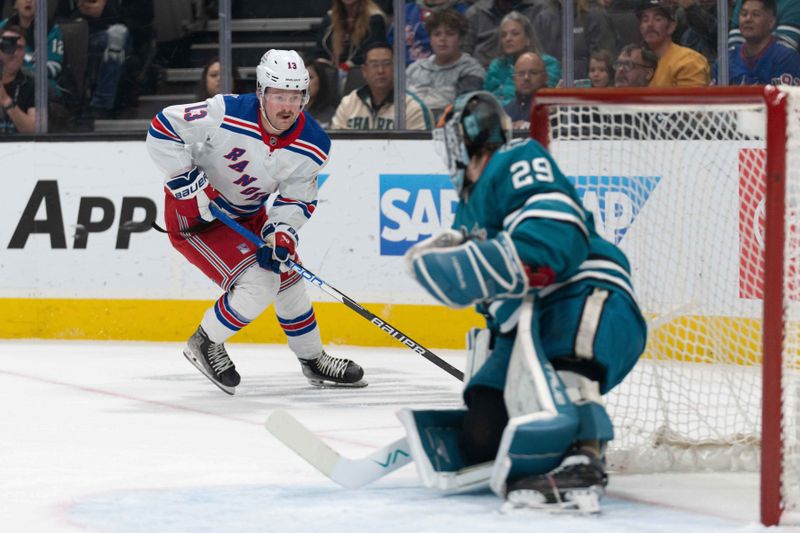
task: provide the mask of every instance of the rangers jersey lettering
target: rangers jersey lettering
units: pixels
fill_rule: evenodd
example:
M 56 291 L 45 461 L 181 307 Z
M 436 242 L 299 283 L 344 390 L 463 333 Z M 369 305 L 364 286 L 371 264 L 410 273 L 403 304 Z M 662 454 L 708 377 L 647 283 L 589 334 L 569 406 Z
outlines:
M 327 162 L 331 140 L 313 118 L 302 112 L 291 128 L 279 136 L 272 136 L 263 128 L 257 95 L 253 93 L 242 95 L 218 95 L 205 101 L 168 107 L 153 118 L 147 136 L 147 147 L 153 159 L 163 172 L 166 184 L 196 166 L 205 173 L 209 182 L 221 195 L 216 201 L 233 216 L 245 216 L 255 214 L 267 203 L 269 220 L 283 222 L 295 228 L 301 227 L 313 213 L 317 200 L 317 175 Z

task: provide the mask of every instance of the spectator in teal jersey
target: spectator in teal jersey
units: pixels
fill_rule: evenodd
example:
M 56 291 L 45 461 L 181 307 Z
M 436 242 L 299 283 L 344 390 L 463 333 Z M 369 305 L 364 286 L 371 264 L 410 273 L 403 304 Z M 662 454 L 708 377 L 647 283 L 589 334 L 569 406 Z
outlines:
M 517 59 L 522 53 L 532 51 L 537 53 L 544 62 L 547 73 L 548 87 L 555 87 L 561 77 L 561 66 L 558 60 L 542 51 L 541 47 L 533 32 L 533 27 L 530 21 L 523 15 L 513 10 L 502 19 L 498 32 L 503 55 L 490 63 L 484 85 L 485 90 L 491 92 L 505 106 L 514 99 L 516 91 L 514 81 L 514 66 Z
M 0 22 L 0 29 L 10 25 L 18 26 L 24 30 L 26 46 L 23 64 L 23 69 L 32 74 L 35 66 L 35 53 L 34 22 L 36 14 L 36 0 L 15 0 L 15 13 L 10 17 Z M 48 22 L 47 49 L 47 66 L 48 78 L 52 87 L 56 90 L 56 94 L 61 94 L 57 82 L 62 71 L 64 56 L 64 46 L 61 29 L 59 25 Z

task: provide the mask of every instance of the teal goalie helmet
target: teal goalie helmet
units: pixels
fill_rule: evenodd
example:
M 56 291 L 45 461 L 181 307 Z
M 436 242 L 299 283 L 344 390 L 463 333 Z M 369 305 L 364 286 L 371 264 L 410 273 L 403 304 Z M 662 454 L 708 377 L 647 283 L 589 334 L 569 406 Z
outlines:
M 454 104 L 447 107 L 440 118 L 437 127 L 433 132 L 434 143 L 437 151 L 445 163 L 456 191 L 460 196 L 464 186 L 464 174 L 471 157 L 483 153 L 491 153 L 512 139 L 512 122 L 498 101 L 491 93 L 484 91 L 474 91 L 457 98 Z

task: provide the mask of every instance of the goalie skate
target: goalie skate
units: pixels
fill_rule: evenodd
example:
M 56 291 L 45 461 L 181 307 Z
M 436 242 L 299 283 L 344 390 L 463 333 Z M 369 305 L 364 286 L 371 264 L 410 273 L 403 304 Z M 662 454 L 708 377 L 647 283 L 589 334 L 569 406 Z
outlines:
M 204 375 L 224 392 L 231 395 L 235 394 L 235 388 L 240 382 L 240 376 L 236 370 L 225 349 L 224 344 L 211 342 L 202 327 L 198 327 L 197 331 L 192 335 L 183 351 L 184 356 Z
M 558 467 L 546 475 L 532 476 L 519 479 L 509 484 L 504 511 L 524 508 L 537 509 L 555 513 L 598 514 L 600 510 L 600 500 L 604 494 L 607 483 L 607 476 L 602 462 L 586 453 L 577 452 L 566 457 Z
M 329 355 L 323 350 L 322 355 L 312 360 L 300 360 L 303 374 L 312 385 L 319 387 L 348 387 L 359 388 L 367 386 L 367 382 L 362 379 L 364 374 L 363 370 L 359 365 L 348 359 L 333 357 Z

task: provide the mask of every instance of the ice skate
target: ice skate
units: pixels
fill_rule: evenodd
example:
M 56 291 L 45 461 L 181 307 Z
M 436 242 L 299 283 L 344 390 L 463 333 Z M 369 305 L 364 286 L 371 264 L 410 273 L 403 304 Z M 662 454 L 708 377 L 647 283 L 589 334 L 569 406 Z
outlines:
M 240 382 L 240 376 L 236 370 L 225 349 L 224 344 L 211 342 L 202 327 L 198 327 L 197 331 L 192 335 L 183 351 L 184 356 L 204 375 L 223 391 L 232 396 L 235 392 L 235 388 Z
M 603 463 L 591 454 L 583 451 L 576 451 L 565 458 L 560 465 L 548 474 L 525 477 L 509 483 L 504 510 L 527 508 L 539 509 L 554 513 L 569 512 L 584 514 L 595 514 L 600 512 L 599 502 L 604 494 L 608 480 Z
M 367 386 L 367 382 L 362 379 L 364 374 L 363 370 L 359 365 L 348 359 L 333 357 L 329 355 L 323 350 L 322 355 L 315 359 L 311 360 L 300 360 L 302 371 L 305 376 L 312 385 L 319 387 L 351 387 L 358 388 Z

